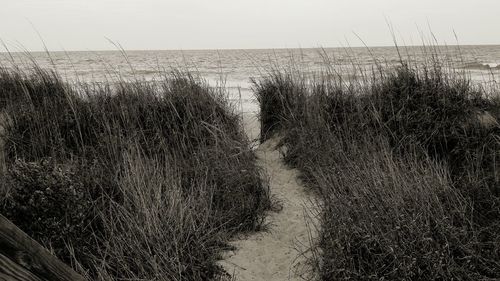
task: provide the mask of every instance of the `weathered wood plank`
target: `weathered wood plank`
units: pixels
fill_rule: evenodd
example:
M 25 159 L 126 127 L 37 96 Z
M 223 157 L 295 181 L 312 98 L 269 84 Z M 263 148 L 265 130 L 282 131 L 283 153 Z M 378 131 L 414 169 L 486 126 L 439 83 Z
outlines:
M 22 266 L 13 261 L 4 255 L 0 254 L 0 281 L 21 281 L 19 280 L 27 281 L 44 281 L 35 275 Z
M 30 281 L 50 280 L 51 281 L 84 281 L 87 280 L 77 273 L 68 266 L 59 260 L 37 242 L 30 237 L 2 215 L 0 213 L 0 280 L 19 281 L 23 280 Z

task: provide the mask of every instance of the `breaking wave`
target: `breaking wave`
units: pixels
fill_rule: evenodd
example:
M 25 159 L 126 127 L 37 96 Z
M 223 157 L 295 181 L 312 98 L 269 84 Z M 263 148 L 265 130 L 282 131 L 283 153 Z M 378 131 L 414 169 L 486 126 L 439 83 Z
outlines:
M 467 63 L 462 67 L 466 69 L 481 70 L 500 70 L 500 63 L 496 63 L 491 62 L 485 63 L 478 62 L 475 62 L 471 63 Z

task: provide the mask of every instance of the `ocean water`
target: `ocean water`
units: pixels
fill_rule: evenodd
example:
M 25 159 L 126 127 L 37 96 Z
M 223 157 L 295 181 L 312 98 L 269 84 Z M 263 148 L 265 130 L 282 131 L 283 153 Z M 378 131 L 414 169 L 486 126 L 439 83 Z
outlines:
M 240 111 L 248 113 L 259 111 L 252 92 L 250 79 L 264 76 L 270 67 L 293 65 L 302 71 L 312 73 L 320 70 L 327 65 L 334 65 L 346 79 L 356 79 L 352 65 L 370 68 L 378 62 L 387 65 L 397 65 L 402 57 L 417 62 L 423 62 L 435 53 L 451 62 L 454 68 L 467 70 L 472 79 L 480 83 L 490 83 L 496 80 L 500 73 L 500 45 L 485 45 L 483 46 L 413 47 L 387 47 L 353 48 L 298 49 L 226 50 L 153 51 L 90 51 L 68 52 L 0 53 L 0 67 L 12 67 L 13 63 L 19 67 L 29 69 L 34 61 L 42 67 L 56 69 L 62 77 L 70 82 L 78 81 L 93 82 L 111 81 L 118 78 L 125 79 L 154 79 L 163 71 L 168 71 L 173 69 L 188 70 L 198 74 L 214 85 L 223 80 L 231 98 Z

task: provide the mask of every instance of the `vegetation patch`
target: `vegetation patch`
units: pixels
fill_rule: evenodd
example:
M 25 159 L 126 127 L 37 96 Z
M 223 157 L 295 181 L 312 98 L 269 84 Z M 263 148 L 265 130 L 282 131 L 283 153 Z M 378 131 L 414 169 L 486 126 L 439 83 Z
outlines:
M 223 90 L 209 87 L 201 80 L 187 73 L 173 72 L 154 82 L 145 81 L 70 85 L 65 83 L 54 73 L 35 68 L 30 74 L 4 69 L 0 75 L 0 97 L 3 113 L 9 116 L 4 133 L 7 172 L 2 192 L 7 195 L 0 202 L 1 212 L 30 235 L 55 252 L 59 257 L 92 280 L 204 280 L 217 278 L 224 274 L 216 264 L 220 251 L 227 247 L 225 243 L 235 232 L 259 230 L 265 210 L 270 206 L 267 186 L 237 116 L 228 105 Z
M 259 101 L 273 100 L 275 104 L 292 104 L 287 111 L 261 104 L 261 116 L 278 115 L 284 158 L 288 164 L 299 169 L 306 185 L 320 194 L 323 210 L 318 242 L 314 247 L 316 254 L 311 263 L 323 280 L 469 280 L 500 278 L 500 239 L 498 177 L 500 142 L 499 101 L 486 95 L 487 91 L 458 74 L 445 70 L 441 62 L 416 67 L 404 62 L 394 70 L 381 68 L 373 72 L 366 72 L 359 81 L 346 82 L 338 75 L 329 71 L 310 77 L 284 71 L 274 71 L 271 76 L 255 82 Z M 280 89 L 301 89 L 294 92 Z M 263 116 L 261 123 L 267 122 Z

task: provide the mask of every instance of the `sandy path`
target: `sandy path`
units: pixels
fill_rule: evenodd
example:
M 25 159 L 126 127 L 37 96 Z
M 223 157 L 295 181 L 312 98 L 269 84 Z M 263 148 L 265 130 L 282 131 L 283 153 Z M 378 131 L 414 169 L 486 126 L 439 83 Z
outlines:
M 277 140 L 273 139 L 261 145 L 256 151 L 260 164 L 270 177 L 270 188 L 273 198 L 279 202 L 282 207 L 282 211 L 269 213 L 267 219 L 269 230 L 253 234 L 248 237 L 241 237 L 242 240 L 231 242 L 237 249 L 233 252 L 229 252 L 221 263 L 226 270 L 237 280 L 257 280 L 261 281 L 288 280 L 303 280 L 306 276 L 304 269 L 306 265 L 305 251 L 309 248 L 311 237 L 315 237 L 315 231 L 310 231 L 308 224 L 313 209 L 310 195 L 297 179 L 298 172 L 285 166 L 276 148 Z

